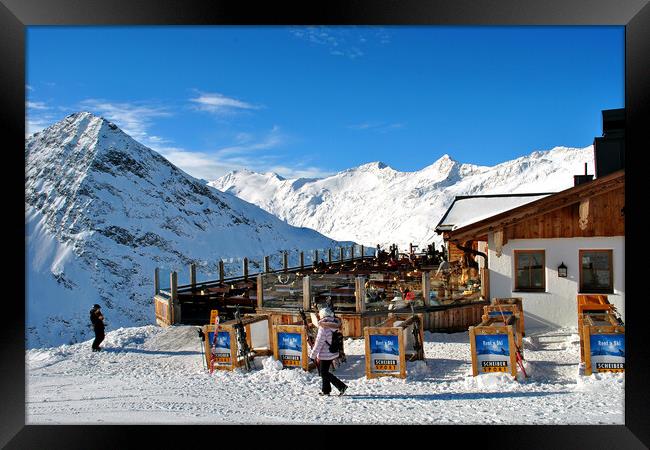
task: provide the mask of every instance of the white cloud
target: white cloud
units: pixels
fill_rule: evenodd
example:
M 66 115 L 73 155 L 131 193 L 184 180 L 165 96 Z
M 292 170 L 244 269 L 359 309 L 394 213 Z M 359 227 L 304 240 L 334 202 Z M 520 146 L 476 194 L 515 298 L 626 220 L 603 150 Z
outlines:
M 286 138 L 280 131 L 279 126 L 274 126 L 268 133 L 259 140 L 255 140 L 253 135 L 246 133 L 242 135 L 241 133 L 236 136 L 236 140 L 238 141 L 238 145 L 229 146 L 218 149 L 215 153 L 220 157 L 229 157 L 247 155 L 251 153 L 255 153 L 261 150 L 276 148 L 286 142 Z
M 26 101 L 26 108 L 30 109 L 39 110 L 46 110 L 51 109 L 44 102 L 40 102 Z
M 363 123 L 349 125 L 348 128 L 355 130 L 370 130 L 382 133 L 399 129 L 404 127 L 404 124 L 396 122 L 395 123 L 379 122 L 361 122 Z
M 327 49 L 331 55 L 342 56 L 352 59 L 364 56 L 366 51 L 362 47 L 366 48 L 373 44 L 380 44 L 382 45 L 390 43 L 390 36 L 384 28 L 370 27 L 343 26 L 337 27 L 314 26 L 306 27 L 291 27 L 290 32 L 296 37 Z
M 195 107 L 199 110 L 217 114 L 229 114 L 241 110 L 253 110 L 260 109 L 260 106 L 249 103 L 233 98 L 227 97 L 219 93 L 211 93 L 199 92 L 197 97 L 189 99 L 192 102 L 198 105 Z
M 80 106 L 117 124 L 123 131 L 142 143 L 149 146 L 161 143 L 161 138 L 157 136 L 151 136 L 147 131 L 151 125 L 154 118 L 171 116 L 171 113 L 162 107 L 138 103 L 112 103 L 104 100 L 96 99 L 88 99 L 81 102 Z

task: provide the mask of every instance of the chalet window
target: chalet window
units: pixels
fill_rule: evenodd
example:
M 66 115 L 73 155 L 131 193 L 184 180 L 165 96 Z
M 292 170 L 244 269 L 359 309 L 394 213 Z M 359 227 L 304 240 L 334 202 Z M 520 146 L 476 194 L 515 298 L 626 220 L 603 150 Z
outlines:
M 530 291 L 532 292 L 545 291 L 545 250 L 515 250 L 514 254 L 515 264 L 515 291 Z
M 580 293 L 613 293 L 613 254 L 612 250 L 579 250 L 580 266 Z

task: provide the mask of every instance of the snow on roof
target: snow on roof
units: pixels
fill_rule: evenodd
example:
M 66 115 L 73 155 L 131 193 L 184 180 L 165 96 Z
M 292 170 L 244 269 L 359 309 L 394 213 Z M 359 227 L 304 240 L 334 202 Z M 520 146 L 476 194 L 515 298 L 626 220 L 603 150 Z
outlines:
M 437 231 L 452 231 L 490 217 L 551 195 L 548 192 L 543 194 L 520 194 L 491 196 L 457 197 L 456 198 L 436 228 Z

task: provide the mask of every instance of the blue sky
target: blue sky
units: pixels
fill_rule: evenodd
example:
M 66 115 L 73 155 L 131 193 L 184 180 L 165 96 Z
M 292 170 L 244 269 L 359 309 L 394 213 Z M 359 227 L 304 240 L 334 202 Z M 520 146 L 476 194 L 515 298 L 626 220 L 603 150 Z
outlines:
M 447 153 L 460 162 L 490 165 L 556 146 L 585 147 L 601 134 L 601 110 L 624 107 L 624 27 L 502 27 L 370 26 L 187 27 L 27 27 L 26 133 L 37 131 L 73 112 L 87 110 L 106 117 L 192 175 L 212 181 L 230 170 L 246 168 L 259 172 L 274 171 L 286 177 L 320 177 L 376 160 L 402 171 L 420 170 Z

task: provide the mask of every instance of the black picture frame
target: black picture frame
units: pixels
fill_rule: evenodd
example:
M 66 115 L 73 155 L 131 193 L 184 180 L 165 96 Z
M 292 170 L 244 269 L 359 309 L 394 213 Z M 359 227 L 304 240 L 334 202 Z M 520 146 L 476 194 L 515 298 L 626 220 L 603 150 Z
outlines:
M 105 0 L 0 0 L 0 80 L 0 120 L 6 130 L 2 139 L 5 154 L 10 156 L 10 170 L 5 169 L 5 225 L 10 232 L 3 241 L 5 250 L 12 243 L 12 255 L 5 255 L 5 293 L 0 341 L 2 347 L 0 445 L 10 448 L 129 448 L 142 445 L 169 448 L 176 439 L 187 445 L 216 442 L 223 446 L 224 440 L 243 445 L 286 438 L 286 432 L 303 434 L 301 444 L 310 445 L 308 436 L 319 440 L 323 433 L 336 436 L 335 445 L 341 445 L 352 435 L 376 433 L 376 427 L 313 430 L 312 427 L 262 428 L 261 433 L 251 433 L 243 427 L 228 426 L 215 431 L 212 427 L 118 426 L 25 426 L 25 307 L 25 256 L 23 244 L 25 225 L 20 213 L 24 211 L 24 171 L 24 159 L 18 150 L 24 147 L 25 89 L 25 27 L 32 25 L 105 25 L 296 24 L 442 25 L 625 25 L 626 170 L 628 186 L 626 190 L 626 241 L 638 252 L 626 251 L 626 329 L 628 337 L 625 401 L 625 426 L 488 426 L 422 427 L 415 430 L 424 439 L 420 444 L 407 442 L 405 438 L 411 430 L 395 430 L 396 438 L 408 445 L 467 445 L 511 448 L 647 448 L 650 444 L 648 371 L 647 318 L 641 280 L 646 278 L 643 265 L 635 262 L 644 252 L 643 215 L 643 156 L 650 148 L 648 136 L 650 28 L 650 7 L 647 0 L 483 0 L 355 0 L 251 2 L 242 1 L 154 0 L 127 1 Z M 382 436 L 391 430 L 382 427 Z

